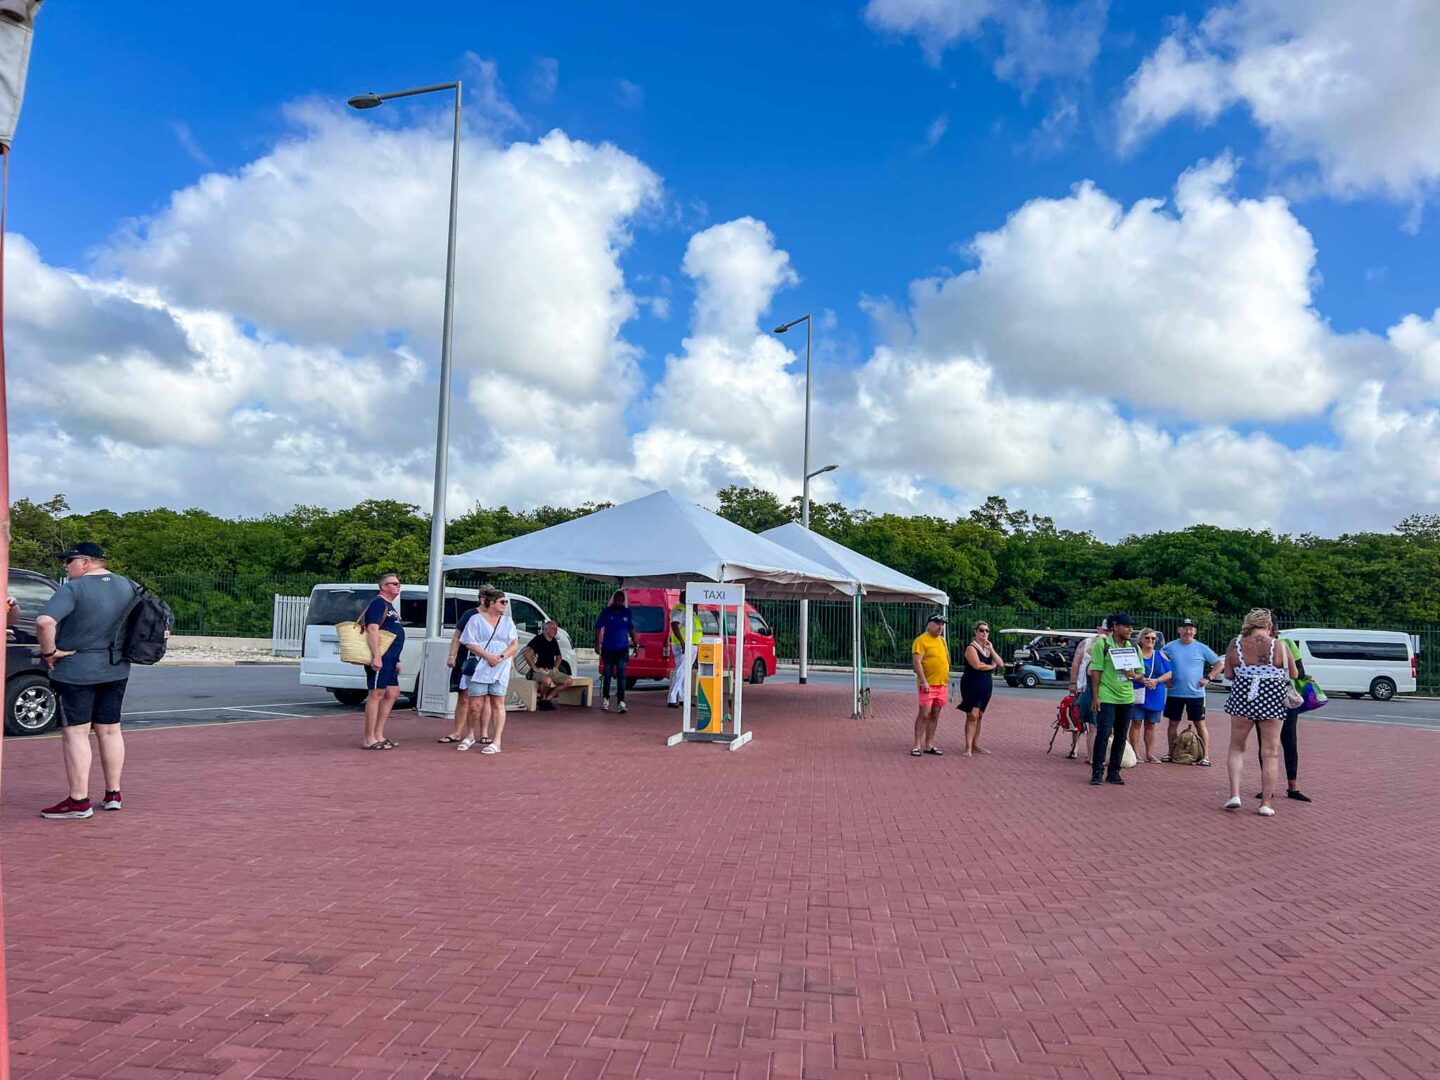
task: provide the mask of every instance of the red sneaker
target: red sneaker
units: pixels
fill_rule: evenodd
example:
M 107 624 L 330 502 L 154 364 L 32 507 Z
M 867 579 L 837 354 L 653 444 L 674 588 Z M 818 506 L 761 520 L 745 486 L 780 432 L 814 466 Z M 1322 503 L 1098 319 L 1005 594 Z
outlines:
M 82 819 L 92 817 L 93 811 L 89 798 L 78 800 L 67 797 L 59 803 L 41 811 L 43 817 L 49 819 Z
M 102 801 L 102 810 L 109 811 L 118 811 L 122 809 L 121 793 L 119 790 L 109 791 L 107 790 Z

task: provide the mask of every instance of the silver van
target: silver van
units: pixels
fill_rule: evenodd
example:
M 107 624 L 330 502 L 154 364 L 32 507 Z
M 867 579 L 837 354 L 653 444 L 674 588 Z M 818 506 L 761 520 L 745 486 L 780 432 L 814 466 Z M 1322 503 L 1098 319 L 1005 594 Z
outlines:
M 300 684 L 327 688 L 341 704 L 353 705 L 362 702 L 367 694 L 364 668 L 340 660 L 336 624 L 357 619 L 379 592 L 375 584 L 337 583 L 317 585 L 312 589 L 304 633 L 300 671 Z M 428 588 L 423 585 L 402 585 L 396 606 L 407 636 L 401 652 L 399 686 L 402 693 L 417 697 L 428 608 Z M 507 593 L 510 614 L 519 631 L 521 647 L 542 629 L 549 616 L 535 602 L 519 594 Z M 451 635 L 459 615 L 477 603 L 478 593 L 475 589 L 449 588 L 445 589 L 444 635 Z M 562 627 L 558 635 L 562 655 L 560 666 L 572 674 L 578 669 L 571 638 Z
M 1417 656 L 1411 635 L 1398 631 L 1347 630 L 1320 628 L 1298 628 L 1281 631 L 1281 637 L 1296 642 L 1306 673 L 1329 694 L 1340 692 L 1357 699 L 1367 694 L 1379 701 L 1388 701 L 1398 693 L 1415 693 L 1417 689 Z

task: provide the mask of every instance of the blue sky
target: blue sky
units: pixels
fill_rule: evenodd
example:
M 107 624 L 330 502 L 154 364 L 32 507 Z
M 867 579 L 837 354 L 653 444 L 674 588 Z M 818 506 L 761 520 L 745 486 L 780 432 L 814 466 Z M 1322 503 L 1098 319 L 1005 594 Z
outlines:
M 236 176 L 297 134 L 296 103 L 339 103 L 350 94 L 462 77 L 467 82 L 467 137 L 501 150 L 538 141 L 553 129 L 588 147 L 610 144 L 656 177 L 659 193 L 620 214 L 622 290 L 641 301 L 614 334 L 638 367 L 639 383 L 619 407 L 627 439 L 656 427 L 669 359 L 693 358 L 695 298 L 732 270 L 688 277 L 681 267 L 695 235 L 741 218 L 762 222 L 796 280 L 761 287 L 758 329 L 808 311 L 825 314 L 816 340 L 836 447 L 857 414 L 850 388 L 884 376 L 876 352 L 893 339 L 864 303 L 888 297 L 926 362 L 982 361 L 1009 390 L 1040 400 L 1097 390 L 1023 359 L 1011 370 L 1003 331 L 936 341 L 906 296 L 914 280 L 952 277 L 979 264 L 968 244 L 1035 200 L 1065 200 L 1082 180 L 1126 211 L 1142 198 L 1170 199 L 1185 170 L 1229 155 L 1234 167 L 1222 185 L 1226 207 L 1271 198 L 1310 240 L 1316 257 L 1297 308 L 1328 334 L 1316 348 L 1337 359 L 1331 389 L 1288 415 L 1176 407 L 1144 392 L 1109 395 L 1106 416 L 1153 425 L 1136 436 L 1135 452 L 1179 453 L 1179 444 L 1155 444 L 1219 425 L 1242 454 L 1252 436 L 1268 440 L 1256 453 L 1343 450 L 1334 415 L 1345 384 L 1411 361 L 1369 356 L 1388 330 L 1410 315 L 1427 324 L 1440 303 L 1440 260 L 1434 259 L 1434 175 L 1423 160 L 1397 184 L 1337 178 L 1352 130 L 1316 133 L 1307 118 L 1256 120 L 1269 105 L 1243 95 L 1246 50 L 1259 55 L 1253 32 L 1205 31 L 1211 11 L 1289 17 L 1285 35 L 1301 43 L 1345 30 L 1284 0 L 1242 0 L 1237 5 L 1031 2 L 983 13 L 988 0 L 875 0 L 871 3 L 680 5 L 660 16 L 652 4 L 530 6 L 432 2 L 398 17 L 394 4 L 306 3 L 278 18 L 217 19 L 203 4 L 47 5 L 42 12 L 12 170 L 10 228 L 33 244 L 44 267 L 81 273 L 89 286 L 123 278 L 183 304 L 185 288 L 114 256 L 129 224 L 164 220 L 171 197 L 213 174 Z M 894 455 L 874 449 L 863 467 L 840 471 L 829 494 L 876 508 L 957 510 L 987 493 L 966 484 L 975 471 L 921 465 L 897 481 Z M 1237 89 L 1215 109 L 1199 97 L 1146 124 L 1121 148 L 1138 72 L 1168 40 L 1183 44 L 1195 65 L 1232 64 Z M 1047 487 L 1032 469 L 990 452 L 981 471 L 1014 498 L 1105 532 L 1106 480 L 1077 476 Z M 34 445 L 62 430 L 91 451 L 133 438 L 137 453 L 163 450 L 163 438 L 105 430 L 92 413 L 85 427 L 61 415 L 34 418 Z M 688 488 L 785 476 L 792 462 L 751 452 L 747 466 L 696 463 Z M 180 479 L 168 489 L 75 491 L 80 503 L 204 502 L 207 493 Z M 425 129 L 443 119 L 439 99 L 339 120 L 390 129 Z M 1178 491 L 1162 523 L 1227 515 L 1222 494 Z M 1346 515 L 1312 520 L 1242 503 L 1232 517 L 1280 527 L 1336 528 Z M 307 332 L 254 311 L 231 311 L 243 334 L 306 342 Z M 598 495 L 613 498 L 672 478 L 647 473 L 642 446 L 616 465 L 630 480 Z M 1378 527 L 1408 500 L 1424 511 L 1431 487 L 1391 492 L 1361 518 Z M 44 362 L 45 334 L 21 332 L 21 378 Z M 1159 348 L 1147 379 L 1168 380 L 1189 353 Z M 14 480 L 21 493 L 45 494 L 64 479 L 42 469 Z M 1398 1 L 1377 6 L 1375 20 L 1396 22 L 1430 17 Z M 388 341 L 410 341 L 423 364 L 433 366 L 433 340 L 398 330 Z M 248 513 L 273 508 L 253 492 L 214 509 Z M 360 351 L 368 331 L 332 334 L 337 350 Z M 1095 56 L 1052 40 L 1073 25 Z M 1114 513 L 1145 503 L 1141 492 L 1115 491 Z M 971 21 L 937 45 L 935 23 L 948 18 Z M 1015 11 L 1027 12 L 1045 31 L 1023 40 Z M 280 410 L 267 395 L 253 395 L 228 407 Z M 1024 310 L 1030 298 L 1005 292 L 998 273 L 995 294 Z M 312 489 L 279 487 L 273 498 L 315 498 Z M 1363 462 L 1337 459 L 1324 467 L 1341 474 Z M 1378 376 L 1387 393 L 1410 375 Z M 737 346 L 744 362 L 762 362 L 751 346 Z M 943 402 L 928 422 L 950 425 Z M 1395 42 L 1378 42 L 1378 70 Z M 523 503 L 523 485 L 503 495 Z M 200 257 L 186 273 L 213 267 Z

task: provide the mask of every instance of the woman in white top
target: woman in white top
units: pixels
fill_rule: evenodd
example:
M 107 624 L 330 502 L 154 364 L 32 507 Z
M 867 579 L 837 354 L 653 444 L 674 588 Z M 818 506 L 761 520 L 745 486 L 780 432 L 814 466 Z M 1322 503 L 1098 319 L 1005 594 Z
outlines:
M 1297 673 L 1290 651 L 1272 634 L 1272 617 L 1268 609 L 1256 608 L 1246 616 L 1240 634 L 1225 653 L 1225 674 L 1233 683 L 1224 708 L 1231 719 L 1231 737 L 1228 760 L 1231 796 L 1224 809 L 1235 810 L 1241 806 L 1240 790 L 1244 756 L 1251 728 L 1258 728 L 1262 762 L 1262 803 L 1258 813 L 1268 817 L 1276 813 L 1271 805 L 1276 788 L 1280 733 L 1285 711 L 1286 692 Z
M 501 753 L 501 742 L 506 713 L 505 702 L 514 654 L 518 651 L 518 632 L 508 612 L 508 601 L 503 592 L 491 586 L 481 589 L 479 611 L 467 624 L 460 643 L 477 657 L 476 671 L 469 676 L 466 691 L 471 699 L 472 721 L 479 727 L 483 754 Z

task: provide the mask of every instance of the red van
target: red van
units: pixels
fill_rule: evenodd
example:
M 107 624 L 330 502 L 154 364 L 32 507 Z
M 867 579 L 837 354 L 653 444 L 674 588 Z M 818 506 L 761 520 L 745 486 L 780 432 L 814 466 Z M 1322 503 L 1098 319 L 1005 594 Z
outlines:
M 627 666 L 627 687 L 633 687 L 639 679 L 669 680 L 674 664 L 668 613 L 683 599 L 681 589 L 630 588 L 625 590 L 627 604 L 631 609 L 638 650 Z M 774 633 L 759 612 L 747 603 L 743 655 L 744 667 L 749 682 L 758 685 L 777 670 Z M 702 606 L 699 610 L 702 632 L 707 635 L 719 635 L 718 608 Z M 727 649 L 733 649 L 733 632 L 728 634 Z

